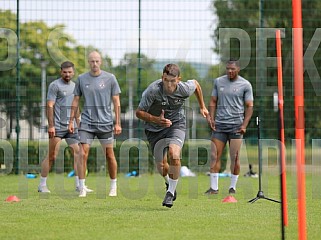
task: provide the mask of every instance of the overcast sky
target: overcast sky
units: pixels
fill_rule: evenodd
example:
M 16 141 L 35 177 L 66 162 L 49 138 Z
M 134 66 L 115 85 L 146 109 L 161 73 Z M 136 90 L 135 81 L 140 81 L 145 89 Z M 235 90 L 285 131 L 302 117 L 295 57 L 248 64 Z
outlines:
M 116 65 L 126 52 L 138 52 L 138 0 L 127 1 L 123 0 L 112 1 L 108 0 L 63 0 L 20 0 L 20 18 L 22 22 L 33 20 L 43 20 L 50 26 L 63 23 L 66 27 L 65 31 L 73 36 L 79 44 L 86 45 L 90 44 L 97 47 L 110 56 Z M 180 60 L 213 64 L 217 62 L 217 58 L 211 49 L 214 41 L 210 38 L 214 28 L 213 24 L 215 19 L 210 8 L 211 0 L 167 0 L 163 1 L 149 0 L 141 0 L 141 52 L 152 58 L 162 60 Z M 16 0 L 0 0 L 0 9 L 10 9 L 16 13 Z

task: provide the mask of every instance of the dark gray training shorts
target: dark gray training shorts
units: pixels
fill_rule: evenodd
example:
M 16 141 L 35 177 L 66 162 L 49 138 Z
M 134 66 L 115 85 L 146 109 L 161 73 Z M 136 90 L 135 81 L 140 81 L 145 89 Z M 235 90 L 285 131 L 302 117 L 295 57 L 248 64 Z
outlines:
M 106 145 L 111 144 L 113 143 L 114 139 L 113 131 L 107 132 L 90 132 L 82 130 L 79 130 L 80 142 L 82 143 L 91 145 L 94 140 L 95 137 L 97 137 L 102 145 Z
M 212 139 L 217 139 L 225 143 L 227 143 L 228 140 L 235 139 L 241 139 L 243 138 L 243 134 L 234 132 L 224 132 L 212 131 Z
M 67 130 L 56 130 L 55 135 L 55 137 L 58 137 L 62 139 L 66 139 L 64 140 L 66 141 L 68 145 L 77 144 L 80 142 L 79 136 L 77 130 L 75 133 L 71 133 Z
M 181 147 L 182 149 L 185 139 L 185 130 L 182 130 L 178 128 L 173 128 L 169 127 L 171 128 L 166 128 L 158 132 L 154 132 L 146 130 L 145 131 L 146 136 L 150 145 L 150 147 L 153 153 L 153 156 L 157 159 L 159 159 L 159 156 L 165 154 L 164 150 L 170 145 L 168 144 L 175 144 Z

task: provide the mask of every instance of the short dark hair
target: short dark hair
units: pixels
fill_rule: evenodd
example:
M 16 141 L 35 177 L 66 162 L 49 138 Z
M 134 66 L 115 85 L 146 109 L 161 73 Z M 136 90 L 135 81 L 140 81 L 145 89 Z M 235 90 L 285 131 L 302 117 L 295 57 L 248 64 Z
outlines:
M 69 61 L 66 61 L 61 64 L 61 69 L 70 68 L 70 67 L 74 68 L 74 64 L 73 63 Z
M 240 64 L 238 60 L 232 58 L 226 62 L 228 63 L 226 64 L 234 64 L 238 67 L 240 67 Z
M 175 77 L 179 77 L 180 75 L 180 71 L 179 67 L 175 64 L 169 63 L 171 64 L 167 64 L 164 68 L 163 70 L 163 74 L 166 73 L 168 75 Z

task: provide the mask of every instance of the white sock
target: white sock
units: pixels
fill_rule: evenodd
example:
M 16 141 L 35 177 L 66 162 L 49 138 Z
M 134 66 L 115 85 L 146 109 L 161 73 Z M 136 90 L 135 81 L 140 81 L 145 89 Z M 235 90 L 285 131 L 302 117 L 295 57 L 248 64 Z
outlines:
M 164 179 L 167 184 L 169 183 L 169 176 L 168 173 L 165 177 L 164 175 Z
M 117 179 L 110 179 L 110 189 L 116 189 L 117 187 Z
M 77 176 L 75 176 L 75 186 L 78 187 L 79 187 L 79 177 Z
M 44 177 L 40 176 L 40 186 L 46 186 L 47 177 Z
M 214 190 L 218 190 L 218 183 L 219 177 L 219 173 L 210 173 L 210 184 L 212 189 Z
M 84 188 L 85 184 L 85 179 L 79 179 L 79 188 L 82 189 Z
M 231 177 L 231 179 L 230 188 L 234 188 L 232 189 L 236 190 L 236 185 L 238 180 L 238 176 L 240 175 L 236 175 L 232 174 Z
M 178 179 L 174 180 L 170 178 L 169 179 L 169 186 L 168 191 L 170 192 L 174 195 L 177 185 L 178 181 Z

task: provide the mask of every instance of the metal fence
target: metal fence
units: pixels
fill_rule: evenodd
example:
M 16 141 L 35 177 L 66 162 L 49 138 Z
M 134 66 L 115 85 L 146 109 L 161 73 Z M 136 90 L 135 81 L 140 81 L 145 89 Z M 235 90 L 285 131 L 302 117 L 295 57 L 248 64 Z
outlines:
M 59 76 L 59 65 L 64 60 L 72 60 L 76 66 L 76 76 L 88 70 L 86 55 L 91 49 L 97 49 L 102 53 L 104 60 L 104 69 L 115 73 L 122 89 L 121 101 L 124 131 L 120 140 L 136 137 L 144 137 L 139 133 L 141 128 L 133 114 L 142 92 L 147 85 L 161 76 L 162 67 L 167 63 L 174 62 L 181 66 L 183 80 L 198 79 L 203 88 L 205 102 L 209 101 L 213 79 L 224 73 L 220 64 L 227 56 L 240 58 L 244 64 L 241 72 L 253 85 L 255 100 L 255 109 L 253 117 L 260 115 L 262 120 L 262 136 L 266 138 L 278 138 L 278 116 L 273 110 L 273 94 L 277 88 L 277 77 L 275 54 L 275 40 L 273 36 L 274 29 L 282 29 L 285 99 L 285 126 L 287 142 L 294 138 L 294 124 L 292 64 L 292 22 L 291 1 L 279 0 L 260 1 L 226 0 L 167 0 L 163 1 L 149 0 L 125 1 L 95 0 L 89 1 L 83 0 L 57 1 L 41 0 L 1 0 L 0 5 L 0 76 L 2 84 L 0 91 L 0 138 L 6 140 L 17 140 L 17 132 L 20 139 L 38 140 L 46 137 L 45 98 L 48 84 Z M 319 46 L 320 4 L 317 0 L 303 1 L 303 15 L 305 62 L 305 78 L 306 124 L 307 144 L 320 135 L 321 120 L 318 114 L 320 90 L 319 68 L 321 60 Z M 189 123 L 187 138 L 198 139 L 209 139 L 209 129 L 203 118 L 199 118 L 196 98 L 192 98 L 187 104 Z M 257 135 L 254 118 L 250 124 L 246 138 L 254 143 Z M 260 41 L 265 44 L 260 48 Z M 264 33 L 260 35 L 262 28 Z
M 3 122 L 0 134 L 2 138 L 16 139 L 16 114 L 15 105 L 17 101 L 14 88 L 19 89 L 21 107 L 20 116 L 20 138 L 27 139 L 37 139 L 44 136 L 46 123 L 44 107 L 44 102 L 46 87 L 51 81 L 59 77 L 57 70 L 62 60 L 68 59 L 75 62 L 77 74 L 87 71 L 86 55 L 90 49 L 97 49 L 105 56 L 104 68 L 111 71 L 120 66 L 126 65 L 123 72 L 117 77 L 123 87 L 122 96 L 125 102 L 130 95 L 129 90 L 133 91 L 133 107 L 137 106 L 139 94 L 148 83 L 161 76 L 161 71 L 165 63 L 172 62 L 179 62 L 192 65 L 193 71 L 183 71 L 184 80 L 192 78 L 205 81 L 210 66 L 218 62 L 217 55 L 212 51 L 213 41 L 211 37 L 214 22 L 210 1 L 92 1 L 36 1 L 10 1 L 5 0 L 0 3 L 2 19 L 1 28 L 9 30 L 5 34 L 16 35 L 16 40 L 19 33 L 20 47 L 19 51 L 20 63 L 20 88 L 17 87 L 16 62 L 12 61 L 9 71 L 2 71 L 1 76 L 10 75 L 6 87 L 0 94 L 4 110 L 1 115 Z M 152 66 L 157 74 L 147 73 L 147 77 L 140 79 L 138 75 L 130 73 L 133 68 L 139 68 L 138 61 L 133 60 L 139 52 L 141 57 L 150 59 Z M 130 116 L 128 107 L 124 104 L 123 115 Z M 136 89 L 138 80 L 143 81 L 140 89 Z M 126 87 L 134 80 L 134 89 Z M 2 55 L 6 57 L 6 49 L 2 49 Z M 129 133 L 124 133 L 122 137 L 127 138 Z M 11 47 L 16 48 L 14 42 Z M 207 91 L 206 100 L 209 96 Z

